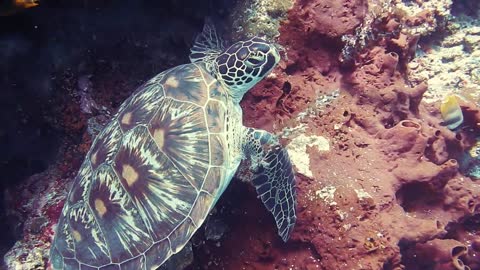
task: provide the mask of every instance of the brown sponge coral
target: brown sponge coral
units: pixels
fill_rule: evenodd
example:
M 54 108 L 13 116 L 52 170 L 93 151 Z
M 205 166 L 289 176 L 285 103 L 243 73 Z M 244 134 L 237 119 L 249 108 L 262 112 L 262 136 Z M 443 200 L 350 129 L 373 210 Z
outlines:
M 421 125 L 412 120 L 403 120 L 393 127 L 380 132 L 378 136 L 382 141 L 379 145 L 386 156 L 390 157 L 394 160 L 398 158 L 404 158 L 412 154 L 418 157 L 423 154 L 427 143 L 427 139 L 421 132 Z
M 467 246 L 466 246 L 458 241 L 451 239 L 436 239 L 423 243 L 417 243 L 408 253 L 405 261 L 407 261 L 406 265 L 407 269 L 425 269 L 444 270 L 448 269 L 463 270 L 470 270 L 470 267 L 464 264 L 463 260 L 468 251 Z

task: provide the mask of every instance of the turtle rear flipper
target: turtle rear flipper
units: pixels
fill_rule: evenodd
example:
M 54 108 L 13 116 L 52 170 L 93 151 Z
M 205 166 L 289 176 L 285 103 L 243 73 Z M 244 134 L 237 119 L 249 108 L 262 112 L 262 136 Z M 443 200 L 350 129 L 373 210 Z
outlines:
M 246 128 L 245 136 L 244 151 L 247 157 L 251 157 L 251 170 L 254 176 L 252 182 L 256 189 L 258 195 L 261 199 L 265 206 L 273 215 L 275 219 L 280 237 L 286 242 L 289 238 L 296 221 L 296 212 L 295 208 L 296 204 L 295 177 L 292 165 L 286 150 L 279 142 L 275 136 L 265 131 L 251 128 Z
M 203 30 L 195 39 L 194 43 L 191 49 L 191 52 L 189 57 L 191 62 L 194 63 L 198 62 L 213 63 L 214 59 L 225 49 L 224 42 L 222 38 L 218 36 L 213 22 L 210 18 L 206 18 Z

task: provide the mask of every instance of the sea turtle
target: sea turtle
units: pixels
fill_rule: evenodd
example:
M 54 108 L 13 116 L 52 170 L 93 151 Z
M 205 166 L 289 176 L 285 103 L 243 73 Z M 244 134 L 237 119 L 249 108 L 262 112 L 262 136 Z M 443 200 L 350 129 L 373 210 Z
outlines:
M 211 25 L 207 23 L 201 34 L 196 38 L 190 57 L 191 63 L 172 68 L 157 75 L 138 88 L 120 107 L 117 113 L 95 139 L 76 177 L 61 214 L 50 252 L 50 259 L 53 269 L 94 269 L 123 270 L 154 269 L 162 264 L 172 255 L 180 251 L 204 221 L 208 214 L 228 185 L 243 159 L 250 158 L 253 185 L 265 206 L 274 216 L 279 234 L 284 241 L 288 240 L 296 220 L 295 175 L 287 153 L 274 135 L 262 130 L 244 127 L 242 123 L 242 112 L 239 103 L 245 93 L 269 73 L 281 59 L 275 45 L 257 37 L 238 42 L 225 49 L 222 42 Z

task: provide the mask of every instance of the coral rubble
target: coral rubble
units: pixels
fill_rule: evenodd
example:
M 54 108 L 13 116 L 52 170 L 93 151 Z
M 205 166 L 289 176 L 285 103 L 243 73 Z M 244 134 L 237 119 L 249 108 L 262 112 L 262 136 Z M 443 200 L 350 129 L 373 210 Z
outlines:
M 238 1 L 232 12 L 230 23 L 233 31 L 232 36 L 234 40 L 247 36 L 260 35 L 272 39 L 276 38 L 279 34 L 278 29 L 282 20 L 286 17 L 287 12 L 293 5 L 293 0 L 249 0 L 247 1 Z
M 410 81 L 414 83 L 422 81 L 427 81 L 429 86 L 429 90 L 426 94 L 424 100 L 427 102 L 434 102 L 440 100 L 446 95 L 452 93 L 456 93 L 468 100 L 480 104 L 480 24 L 478 19 L 473 18 L 463 15 L 459 15 L 450 21 L 445 30 L 447 31 L 440 40 L 433 40 L 418 47 L 417 52 L 417 57 L 408 64 L 408 76 Z

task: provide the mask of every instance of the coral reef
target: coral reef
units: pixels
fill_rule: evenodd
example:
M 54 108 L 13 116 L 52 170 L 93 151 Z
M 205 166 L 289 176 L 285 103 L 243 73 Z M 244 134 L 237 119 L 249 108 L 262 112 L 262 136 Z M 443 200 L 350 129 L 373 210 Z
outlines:
M 405 68 L 415 55 L 417 44 L 425 44 L 417 36 L 428 36 L 448 25 L 450 1 L 444 1 L 442 6 L 432 2 L 418 5 L 429 5 L 433 9 L 423 14 L 413 13 L 407 16 L 400 5 L 392 9 L 375 25 L 381 29 L 393 28 L 392 18 L 408 16 L 397 22 L 400 31 L 365 42 L 363 48 L 350 51 L 355 61 L 353 68 L 343 70 L 338 60 L 345 56 L 345 50 L 331 50 L 343 39 L 323 29 L 324 25 L 311 24 L 312 16 L 299 16 L 309 13 L 308 7 L 317 5 L 298 3 L 290 12 L 289 21 L 281 29 L 280 41 L 288 53 L 288 59 L 269 81 L 254 89 L 244 100 L 244 110 L 258 112 L 244 115 L 246 123 L 286 134 L 286 141 L 294 147 L 302 132 L 329 141 L 329 147 L 322 150 L 307 146 L 306 158 L 293 161 L 299 170 L 300 213 L 293 239 L 313 246 L 319 269 L 336 269 L 340 266 L 350 269 L 414 269 L 411 256 L 422 244 L 434 241 L 456 241 L 462 248 L 461 262 L 450 257 L 447 262 L 443 256 L 453 250 L 446 245 L 437 245 L 437 257 L 424 257 L 424 263 L 445 269 L 463 264 L 473 269 L 478 264 L 465 258 L 467 252 L 476 252 L 465 239 L 453 234 L 453 226 L 463 227 L 464 220 L 478 215 L 480 200 L 480 185 L 459 170 L 458 158 L 474 145 L 475 128 L 455 133 L 442 126 L 437 107 L 423 103 L 423 97 L 436 90 L 424 81 L 405 80 Z M 308 105 L 337 86 L 341 89 L 339 97 L 331 101 L 331 106 L 312 114 Z M 338 25 L 356 24 L 357 15 L 345 12 Z M 413 17 L 426 16 L 430 13 L 436 21 L 426 25 Z M 298 152 L 305 153 L 305 144 L 291 149 L 292 157 Z M 291 85 L 291 90 L 284 99 L 283 85 L 287 82 Z M 342 34 L 365 35 L 360 31 L 350 29 Z M 479 120 L 466 120 L 465 126 L 474 126 Z M 470 234 L 478 242 L 478 226 Z M 273 106 L 281 96 L 283 106 Z M 307 110 L 309 117 L 296 118 Z M 371 14 L 364 12 L 363 24 Z M 474 103 L 469 108 L 473 111 L 479 111 Z M 262 122 L 256 121 L 262 114 Z M 435 68 L 443 69 L 439 63 Z
M 427 36 L 443 28 L 450 17 L 450 8 L 452 4 L 451 0 L 416 1 L 407 3 L 399 0 L 369 0 L 363 19 L 353 33 L 347 33 L 341 37 L 344 44 L 340 58 L 341 61 L 347 64 L 352 61 L 355 55 L 365 50 L 373 44 L 392 43 L 388 46 L 402 52 L 402 56 L 407 60 L 411 60 L 415 52 L 415 45 L 418 41 L 419 37 Z
M 404 26 L 401 33 L 408 35 L 415 35 L 426 36 L 430 35 L 434 32 L 442 29 L 450 18 L 451 12 L 452 0 L 435 0 L 431 1 L 414 1 L 408 3 L 404 1 L 394 1 L 392 12 L 401 17 L 401 22 Z
M 480 220 L 479 145 L 480 121 L 478 68 L 478 12 L 469 13 L 458 1 L 444 0 L 416 1 L 374 0 L 311 1 L 253 0 L 237 3 L 230 19 L 232 38 L 261 32 L 272 38 L 277 36 L 286 56 L 272 74 L 248 93 L 242 102 L 245 125 L 277 133 L 288 150 L 297 171 L 298 219 L 291 241 L 284 243 L 277 236 L 273 220 L 257 198 L 253 187 L 241 181 L 232 181 L 206 223 L 193 238 L 187 249 L 163 268 L 210 269 L 360 269 L 364 270 L 437 269 L 480 269 Z M 9 217 L 23 233 L 5 258 L 10 269 L 26 265 L 32 269 L 44 269 L 50 238 L 64 194 L 96 132 L 134 86 L 154 73 L 186 60 L 186 51 L 143 50 L 137 55 L 118 59 L 101 49 L 102 61 L 86 62 L 80 68 L 56 74 L 55 86 L 69 94 L 55 96 L 56 125 L 71 136 L 59 147 L 58 160 L 42 173 L 32 176 L 22 184 L 8 189 Z M 458 130 L 450 130 L 442 124 L 439 99 L 453 92 L 465 97 L 460 102 L 465 121 Z M 174 44 L 185 36 L 172 38 L 170 33 L 146 47 L 165 45 L 160 40 L 173 40 Z M 248 178 L 239 171 L 236 180 Z M 143 58 L 150 54 L 156 56 L 155 61 Z M 135 43 L 130 48 L 145 48 Z M 131 66 L 138 67 L 132 75 Z

